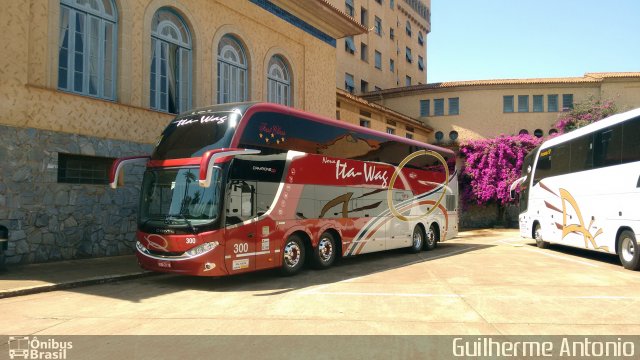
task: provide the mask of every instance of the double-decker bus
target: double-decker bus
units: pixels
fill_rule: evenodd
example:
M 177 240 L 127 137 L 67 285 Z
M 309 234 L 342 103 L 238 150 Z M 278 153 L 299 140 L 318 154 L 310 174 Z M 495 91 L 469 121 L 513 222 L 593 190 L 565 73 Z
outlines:
M 177 116 L 165 129 L 151 156 L 117 159 L 111 170 L 111 187 L 118 187 L 122 166 L 139 161 L 146 164 L 141 190 L 136 249 L 139 262 L 143 268 L 154 271 L 206 276 L 221 276 L 279 267 L 285 275 L 297 273 L 307 261 L 317 268 L 328 268 L 338 258 L 378 251 L 406 247 L 415 252 L 432 249 L 440 242 L 457 236 L 457 181 L 454 153 L 450 150 L 348 124 L 275 104 L 261 103 L 236 103 L 197 109 Z
M 519 223 L 521 236 L 535 239 L 538 247 L 545 248 L 550 243 L 554 243 L 617 254 L 624 268 L 636 270 L 640 269 L 640 252 L 637 241 L 640 235 L 640 108 L 612 116 L 571 132 L 546 141 L 526 156 L 522 167 L 522 177 L 512 184 L 512 189 L 520 185 L 520 208 Z

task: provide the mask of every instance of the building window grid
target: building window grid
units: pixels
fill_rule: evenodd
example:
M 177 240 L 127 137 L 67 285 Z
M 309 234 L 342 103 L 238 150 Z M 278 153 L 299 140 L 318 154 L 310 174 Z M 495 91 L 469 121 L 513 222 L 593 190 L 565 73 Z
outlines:
M 292 106 L 291 89 L 291 77 L 289 68 L 283 58 L 279 55 L 275 55 L 271 58 L 267 75 L 268 91 L 267 97 L 269 102 L 276 103 L 287 106 Z
M 70 154 L 58 153 L 58 170 L 57 183 L 87 184 L 107 184 L 109 181 L 109 172 L 114 159 L 110 158 Z
M 362 127 L 369 128 L 371 127 L 371 123 L 370 120 L 366 119 L 360 118 L 360 126 Z
M 444 116 L 444 98 L 439 98 L 441 99 L 434 99 L 434 116 Z
M 430 113 L 430 100 L 420 100 L 420 116 L 423 117 L 428 117 Z
M 374 29 L 375 33 L 379 36 L 382 36 L 382 20 L 378 17 L 376 16 L 374 19 Z
M 354 93 L 355 89 L 355 83 L 353 74 L 345 73 L 345 90 L 351 93 Z
M 360 56 L 362 61 L 367 62 L 368 62 L 368 48 L 367 44 L 363 43 L 361 43 L 361 52 Z
M 563 111 L 568 111 L 572 110 L 574 106 L 573 101 L 573 94 L 564 94 L 562 95 L 563 105 Z
M 459 98 L 457 97 L 453 98 L 449 98 L 448 101 L 449 104 L 447 105 L 449 106 L 448 113 L 450 115 L 459 115 Z
M 518 95 L 518 112 L 529 112 L 529 96 L 527 95 Z
M 533 112 L 543 112 L 544 110 L 544 96 L 542 95 L 533 95 Z
M 58 89 L 115 101 L 115 86 L 117 55 L 117 11 L 111 0 L 107 0 L 87 2 L 76 0 L 62 0 L 60 18 L 58 64 Z
M 551 95 L 547 95 L 547 111 L 550 112 L 558 112 L 558 95 L 556 94 L 549 94 Z
M 226 35 L 220 41 L 218 48 L 218 104 L 224 103 L 239 102 L 248 100 L 248 73 L 247 60 L 244 49 L 238 40 L 234 37 L 230 35 Z
M 173 113 L 179 113 L 191 108 L 191 41 L 189 31 L 185 23 L 178 15 L 168 8 L 161 8 L 156 12 L 152 21 L 151 37 L 152 47 L 150 77 L 150 105 L 151 109 Z
M 513 113 L 514 111 L 514 96 L 512 95 L 507 95 L 503 96 L 503 112 L 506 113 Z
M 349 16 L 353 17 L 354 15 L 354 7 L 353 0 L 346 0 L 345 3 L 346 12 Z
M 362 7 L 361 8 L 361 24 L 366 27 L 368 27 L 368 12 L 366 8 Z

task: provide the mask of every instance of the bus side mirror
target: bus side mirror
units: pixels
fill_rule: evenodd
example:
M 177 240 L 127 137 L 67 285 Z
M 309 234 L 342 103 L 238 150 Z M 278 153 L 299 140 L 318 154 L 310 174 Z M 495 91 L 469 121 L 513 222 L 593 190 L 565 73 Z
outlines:
M 200 165 L 198 186 L 208 188 L 211 184 L 211 179 L 216 162 L 222 162 L 223 158 L 232 157 L 238 155 L 248 155 L 259 154 L 260 150 L 233 148 L 210 150 L 203 154 Z
M 512 200 L 516 198 L 516 188 L 522 184 L 527 178 L 527 176 L 524 176 L 519 178 L 510 185 L 509 189 L 510 193 L 510 197 Z
M 138 163 L 145 163 L 150 160 L 150 156 L 137 156 L 135 157 L 129 157 L 116 159 L 113 163 L 111 169 L 109 179 L 109 184 L 112 189 L 116 189 L 119 185 L 123 185 L 123 166 L 130 165 Z

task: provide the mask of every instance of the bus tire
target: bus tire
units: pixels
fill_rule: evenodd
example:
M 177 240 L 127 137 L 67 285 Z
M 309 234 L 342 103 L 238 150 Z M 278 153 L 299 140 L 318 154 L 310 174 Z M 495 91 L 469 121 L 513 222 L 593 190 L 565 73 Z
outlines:
M 412 253 L 417 253 L 421 251 L 424 247 L 425 245 L 425 236 L 420 225 L 416 225 L 414 228 L 412 236 L 412 244 L 409 248 L 409 252 Z
M 549 243 L 543 240 L 542 238 L 541 231 L 541 227 L 539 223 L 536 223 L 535 226 L 534 235 L 534 239 L 535 237 L 537 247 L 541 249 L 545 249 L 549 247 Z
M 294 275 L 301 271 L 304 264 L 305 256 L 305 248 L 304 243 L 300 237 L 294 234 L 289 237 L 285 243 L 283 250 L 281 273 L 286 276 Z
M 638 248 L 638 244 L 635 238 L 634 233 L 629 230 L 625 230 L 620 233 L 618 240 L 618 247 L 617 251 L 622 264 L 625 269 L 634 270 L 640 270 L 640 249 Z
M 439 234 L 437 226 L 439 226 L 435 223 L 434 223 L 428 228 L 430 229 L 426 232 L 425 241 L 425 248 L 427 251 L 435 249 L 439 240 Z
M 314 268 L 319 269 L 327 269 L 333 264 L 336 259 L 337 255 L 336 241 L 333 235 L 329 232 L 324 232 L 320 237 L 318 245 L 314 250 L 312 259 L 313 261 Z

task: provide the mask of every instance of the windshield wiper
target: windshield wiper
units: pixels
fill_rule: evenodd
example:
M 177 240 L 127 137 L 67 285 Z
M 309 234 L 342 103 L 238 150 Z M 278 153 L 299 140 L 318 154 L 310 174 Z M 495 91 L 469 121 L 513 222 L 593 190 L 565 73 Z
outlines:
M 179 213 L 180 214 L 169 214 L 168 217 L 177 217 L 183 219 L 193 234 L 196 234 L 196 230 L 195 228 L 189 219 L 186 218 L 183 214 Z

